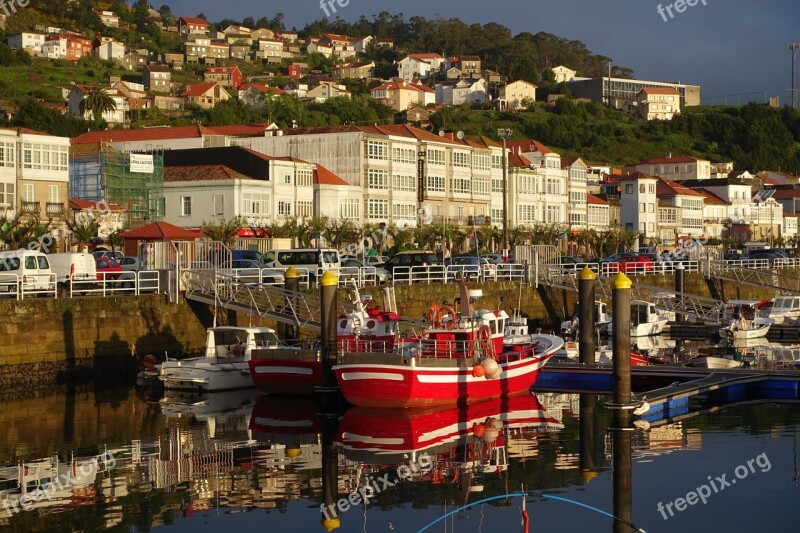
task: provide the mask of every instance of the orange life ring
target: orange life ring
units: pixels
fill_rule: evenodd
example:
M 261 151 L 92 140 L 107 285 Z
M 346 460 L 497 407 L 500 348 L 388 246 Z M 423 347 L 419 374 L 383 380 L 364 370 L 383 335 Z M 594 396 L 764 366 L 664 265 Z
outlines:
M 447 305 L 442 305 L 438 310 L 436 317 L 437 323 L 442 327 L 448 330 L 453 329 L 456 325 L 457 321 L 457 317 L 455 311 L 451 306 Z M 447 322 L 442 321 L 447 316 L 450 315 L 452 319 Z
M 435 327 L 439 326 L 439 315 L 440 307 L 435 304 L 430 307 L 428 314 L 428 320 L 431 327 Z

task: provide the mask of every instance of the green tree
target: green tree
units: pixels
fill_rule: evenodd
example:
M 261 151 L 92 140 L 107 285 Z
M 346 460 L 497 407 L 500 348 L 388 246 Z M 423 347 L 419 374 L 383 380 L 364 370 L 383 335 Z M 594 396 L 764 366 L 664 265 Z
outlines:
M 240 217 L 235 217 L 228 220 L 221 217 L 215 223 L 203 222 L 202 231 L 203 235 L 213 241 L 217 241 L 222 243 L 229 248 L 233 246 L 240 230 L 245 225 Z
M 103 113 L 112 112 L 116 110 L 116 104 L 114 100 L 104 87 L 98 84 L 94 84 L 87 91 L 81 104 L 81 111 L 84 113 L 88 112 L 94 118 L 95 122 L 99 122 L 103 120 Z
M 82 221 L 73 220 L 67 222 L 67 226 L 71 234 L 72 243 L 77 244 L 77 252 L 86 252 L 86 246 L 93 238 L 97 236 L 99 225 L 96 220 Z

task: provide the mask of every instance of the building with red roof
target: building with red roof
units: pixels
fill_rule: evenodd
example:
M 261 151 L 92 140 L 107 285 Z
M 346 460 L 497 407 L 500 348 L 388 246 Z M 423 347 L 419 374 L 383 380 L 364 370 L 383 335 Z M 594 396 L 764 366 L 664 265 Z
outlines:
M 243 81 L 243 77 L 241 72 L 237 66 L 230 66 L 226 67 L 210 67 L 203 73 L 204 82 L 217 82 L 220 86 L 236 90 L 238 90 Z
M 688 180 L 707 180 L 711 178 L 711 165 L 710 161 L 688 156 L 677 156 L 673 157 L 671 154 L 667 157 L 653 158 L 636 164 L 623 167 L 622 174 L 631 174 L 635 172 L 641 172 L 656 176 L 660 176 L 666 179 L 675 181 Z
M 231 98 L 230 94 L 217 82 L 202 82 L 188 85 L 181 91 L 177 94 L 185 99 L 187 104 L 192 103 L 203 109 L 211 109 L 221 102 Z
M 201 18 L 193 17 L 186 17 L 184 16 L 179 18 L 178 25 L 179 32 L 186 35 L 193 34 L 207 34 L 209 31 L 209 26 L 207 21 Z

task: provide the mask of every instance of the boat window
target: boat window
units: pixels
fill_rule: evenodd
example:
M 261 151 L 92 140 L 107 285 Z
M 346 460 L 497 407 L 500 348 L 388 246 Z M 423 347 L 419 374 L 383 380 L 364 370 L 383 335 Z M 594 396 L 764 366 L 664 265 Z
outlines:
M 246 343 L 247 339 L 247 334 L 245 331 L 237 330 L 223 330 L 219 331 L 215 331 L 215 342 L 217 346 L 226 345 L 236 345 L 240 343 Z
M 279 339 L 274 333 L 270 332 L 260 332 L 255 334 L 256 346 L 267 346 L 277 344 L 279 343 Z

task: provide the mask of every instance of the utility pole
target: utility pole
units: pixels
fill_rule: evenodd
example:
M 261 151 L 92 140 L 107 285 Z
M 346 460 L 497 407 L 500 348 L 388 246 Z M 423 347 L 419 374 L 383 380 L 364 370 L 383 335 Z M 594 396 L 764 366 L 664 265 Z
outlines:
M 508 255 L 508 234 L 507 195 L 507 159 L 506 142 L 512 133 L 512 129 L 498 129 L 497 132 L 502 140 L 502 147 L 503 151 L 502 158 L 502 192 L 503 196 L 502 209 L 503 224 L 502 229 L 502 239 L 503 253 L 506 258 Z
M 796 53 L 797 49 L 800 48 L 800 43 L 792 43 L 788 45 L 789 50 L 791 50 L 792 54 L 791 79 L 791 105 L 793 109 L 796 108 L 796 100 L 795 81 L 796 77 L 795 75 Z

